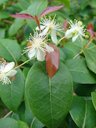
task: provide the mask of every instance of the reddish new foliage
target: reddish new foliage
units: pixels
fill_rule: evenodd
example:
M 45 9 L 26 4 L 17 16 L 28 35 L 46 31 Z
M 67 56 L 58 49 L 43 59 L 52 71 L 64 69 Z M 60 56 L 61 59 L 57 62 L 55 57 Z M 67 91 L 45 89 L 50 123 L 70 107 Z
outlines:
M 61 9 L 62 7 L 63 9 L 63 5 L 59 6 L 56 6 L 48 7 L 41 13 L 40 17 L 42 17 L 48 14 L 56 11 Z
M 34 16 L 33 16 L 29 14 L 23 13 L 25 14 L 21 13 L 23 14 L 17 13 L 15 14 L 11 14 L 11 17 L 16 18 L 29 19 L 34 19 Z
M 89 23 L 87 26 L 87 30 L 92 38 L 94 38 L 96 36 L 96 32 L 94 31 L 94 27 L 92 23 Z
M 66 30 L 67 30 L 69 26 L 69 24 L 67 20 L 64 20 L 63 26 L 65 31 Z
M 49 53 L 47 53 L 46 58 L 46 69 L 49 77 L 52 78 L 55 74 L 57 71 L 59 67 L 59 63 L 60 59 L 59 60 L 60 56 L 59 50 L 55 45 L 51 44 L 49 45 L 55 50 L 53 52 Z

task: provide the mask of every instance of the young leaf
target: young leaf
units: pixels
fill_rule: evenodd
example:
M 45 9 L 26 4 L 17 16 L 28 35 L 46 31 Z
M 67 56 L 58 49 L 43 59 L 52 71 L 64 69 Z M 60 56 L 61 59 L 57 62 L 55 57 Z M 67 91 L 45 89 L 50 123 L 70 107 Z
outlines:
M 27 19 L 34 19 L 34 17 L 32 15 L 24 13 L 23 15 L 23 13 L 19 14 L 21 13 L 18 13 L 14 14 L 9 15 L 14 18 L 18 18 Z
M 96 36 L 96 32 L 94 31 L 94 27 L 92 23 L 91 23 L 87 25 L 87 30 L 92 38 Z
M 55 50 L 53 52 L 49 53 L 47 53 L 46 58 L 46 69 L 49 77 L 52 78 L 55 74 L 57 71 L 59 67 L 60 56 L 59 49 L 54 45 L 49 45 Z
M 38 16 L 33 16 L 29 14 L 23 13 L 24 14 L 16 13 L 18 14 L 13 14 L 10 16 L 14 18 L 27 19 L 31 19 L 35 21 L 39 27 L 40 29 L 40 25 L 39 21 L 40 23 Z
M 39 63 L 35 63 L 33 67 L 30 70 L 27 77 L 26 84 L 26 97 L 29 102 L 31 109 L 35 116 L 44 124 L 49 128 L 56 128 L 59 126 L 66 116 L 70 108 L 70 107 L 72 100 L 72 93 L 73 95 L 72 88 L 72 79 L 67 67 L 62 63 L 61 62 L 60 67 L 58 71 L 52 79 L 50 79 L 46 73 L 45 64 L 46 63 L 41 63 L 37 62 Z
M 12 83 L 8 85 L 2 85 L 1 81 L 0 84 L 0 96 L 5 105 L 11 110 L 14 111 L 16 111 L 20 104 L 21 104 L 24 93 L 24 77 L 21 71 L 19 69 L 14 79 L 13 81 L 12 79 Z
M 59 10 L 64 7 L 62 4 L 61 6 L 57 6 L 47 7 L 40 15 L 40 17 L 42 17 L 48 14 L 56 11 Z
M 70 112 L 72 118 L 76 124 L 79 128 L 95 128 L 96 124 L 96 112 L 94 108 L 91 100 L 85 99 L 84 98 L 75 96 L 73 100 L 73 104 Z

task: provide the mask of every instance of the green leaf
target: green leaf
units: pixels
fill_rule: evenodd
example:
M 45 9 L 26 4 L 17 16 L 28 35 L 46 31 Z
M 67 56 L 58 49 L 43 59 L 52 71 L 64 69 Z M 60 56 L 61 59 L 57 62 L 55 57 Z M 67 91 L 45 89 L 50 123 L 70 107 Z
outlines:
M 92 72 L 96 73 L 96 46 L 94 45 L 93 45 L 90 47 L 85 49 L 84 52 L 84 53 L 88 67 Z
M 87 7 L 89 3 L 90 5 L 90 1 L 88 0 L 78 0 L 78 4 L 81 8 L 82 9 L 86 8 L 86 5 Z
M 45 8 L 47 7 L 48 3 L 48 1 L 46 0 L 33 0 L 32 3 L 25 12 L 34 16 L 36 15 L 40 15 Z
M 4 19 L 9 17 L 10 15 L 10 13 L 5 11 L 1 11 L 0 9 L 0 19 Z
M 3 4 L 9 0 L 0 0 L 0 5 Z
M 58 49 L 60 50 L 60 61 L 64 62 L 66 57 L 62 48 Z
M 72 79 L 70 73 L 65 65 L 61 63 L 60 66 L 59 70 L 57 72 L 54 77 L 51 78 L 53 79 L 49 79 L 47 73 L 46 75 L 45 63 L 36 63 L 30 70 L 27 77 L 26 84 L 26 96 L 28 100 L 32 111 L 37 118 L 44 124 L 49 128 L 56 128 L 59 126 L 66 116 L 70 108 L 70 107 L 72 100 Z
M 65 7 L 69 8 L 70 6 L 70 0 L 58 0 L 59 2 L 64 4 L 65 6 Z
M 24 1 L 26 0 L 19 0 L 21 1 L 17 1 L 19 2 L 17 3 L 20 9 L 24 10 L 27 9 L 30 4 L 31 1 L 30 0 Z
M 8 111 L 5 106 L 1 99 L 0 100 L 0 118 L 4 117 L 4 116 Z
M 93 73 L 89 71 L 85 62 L 85 59 L 81 58 L 74 58 L 76 59 L 71 59 L 66 62 L 67 65 L 72 75 L 74 82 L 85 84 L 85 83 L 88 84 L 86 83 L 91 84 L 92 84 L 96 83 L 96 77 Z
M 43 128 L 45 126 L 35 117 L 34 117 L 31 124 L 31 128 Z
M 80 51 L 81 47 L 77 45 L 79 44 L 76 43 L 69 42 L 65 44 L 63 50 L 65 54 L 67 59 L 74 58 Z
M 24 77 L 21 71 L 19 69 L 18 72 L 17 72 L 15 80 L 12 80 L 11 84 L 7 85 L 2 85 L 2 83 L 0 83 L 0 96 L 5 105 L 11 110 L 16 111 L 20 104 L 21 104 L 24 93 Z
M 93 104 L 96 111 L 96 91 L 95 91 L 91 93 L 92 99 Z
M 18 30 L 25 24 L 25 20 L 23 19 L 15 19 L 14 23 L 13 23 L 9 29 L 9 36 L 12 36 L 16 34 L 17 32 L 18 34 Z
M 96 111 L 95 111 L 91 101 L 92 100 L 88 100 L 81 97 L 74 97 L 72 108 L 70 112 L 72 118 L 79 128 L 95 128 L 96 124 Z
M 5 29 L 0 29 L 0 38 L 4 38 L 5 36 Z
M 21 121 L 17 121 L 11 118 L 4 118 L 0 119 L 0 128 L 28 128 L 27 124 Z
M 16 40 L 4 39 L 0 39 L 0 56 L 4 58 L 9 61 L 15 61 L 16 62 L 21 56 L 21 51 L 20 47 L 17 42 Z
M 26 123 L 21 121 L 17 121 L 19 127 L 17 128 L 29 128 L 27 124 Z

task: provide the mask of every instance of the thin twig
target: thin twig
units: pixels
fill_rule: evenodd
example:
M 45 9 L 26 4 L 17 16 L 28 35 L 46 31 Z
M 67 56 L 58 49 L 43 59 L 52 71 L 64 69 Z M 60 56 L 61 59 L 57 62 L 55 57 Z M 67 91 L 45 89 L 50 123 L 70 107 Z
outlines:
M 6 114 L 3 118 L 7 118 L 9 116 L 13 113 L 11 110 L 10 112 Z
M 30 59 L 28 60 L 23 63 L 19 65 L 14 68 L 15 69 L 19 68 L 30 61 L 32 61 Z

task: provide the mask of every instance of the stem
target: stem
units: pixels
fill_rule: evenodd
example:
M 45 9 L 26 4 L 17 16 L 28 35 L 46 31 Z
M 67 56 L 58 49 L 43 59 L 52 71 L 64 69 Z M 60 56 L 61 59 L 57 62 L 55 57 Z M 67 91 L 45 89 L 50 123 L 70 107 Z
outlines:
M 19 68 L 30 61 L 32 60 L 28 60 L 23 63 L 14 68 L 15 69 Z
M 10 111 L 10 112 L 6 114 L 3 118 L 6 118 L 12 114 L 12 111 Z
M 91 38 L 88 43 L 83 47 L 85 48 L 82 48 L 80 52 L 72 58 L 74 59 L 80 55 L 82 52 L 83 54 L 83 49 L 86 48 L 90 47 L 89 46 L 93 40 L 93 38 Z
M 58 42 L 58 44 L 62 41 L 65 37 L 62 37 Z
M 93 40 L 93 38 L 91 38 L 87 44 L 86 44 L 84 48 L 88 48 L 91 43 Z
M 82 52 L 83 54 L 83 49 L 81 49 L 81 51 L 73 57 L 73 59 L 77 58 Z

